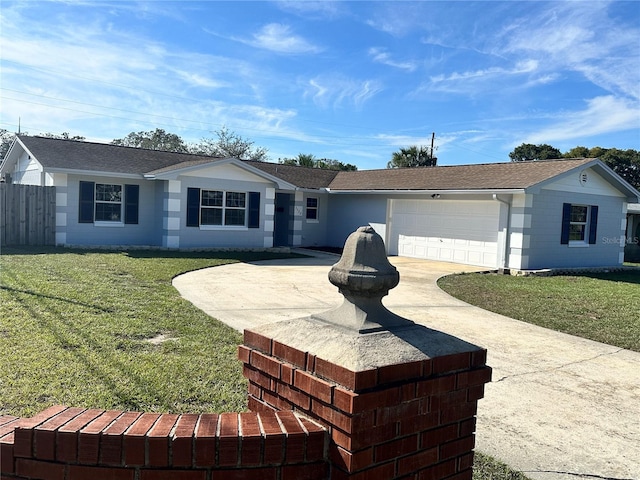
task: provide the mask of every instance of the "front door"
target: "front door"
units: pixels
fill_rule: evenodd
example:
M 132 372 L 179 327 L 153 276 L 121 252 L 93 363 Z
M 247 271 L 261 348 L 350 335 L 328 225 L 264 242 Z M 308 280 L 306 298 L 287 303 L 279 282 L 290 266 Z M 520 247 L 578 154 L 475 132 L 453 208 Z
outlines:
M 276 193 L 275 202 L 275 213 L 274 236 L 274 246 L 289 246 L 290 244 L 289 240 L 290 226 L 289 228 L 290 221 L 291 195 L 286 193 Z

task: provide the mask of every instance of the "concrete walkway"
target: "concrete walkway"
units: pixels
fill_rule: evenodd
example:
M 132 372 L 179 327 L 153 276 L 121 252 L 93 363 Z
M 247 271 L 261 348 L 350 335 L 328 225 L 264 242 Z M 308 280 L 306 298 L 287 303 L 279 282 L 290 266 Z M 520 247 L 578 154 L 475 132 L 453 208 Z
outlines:
M 531 325 L 483 310 L 452 298 L 437 287 L 435 282 L 440 276 L 457 272 L 482 270 L 476 267 L 391 256 L 390 260 L 400 271 L 400 283 L 383 301 L 389 309 L 416 322 L 448 333 L 488 349 L 488 364 L 493 367 L 493 382 L 486 387 L 485 398 L 479 402 L 476 449 L 497 458 L 536 480 L 565 480 L 582 478 L 640 480 L 640 354 Z M 241 331 L 259 324 L 304 316 L 329 309 L 341 303 L 342 297 L 326 277 L 330 266 L 338 260 L 338 256 L 306 251 L 315 256 L 309 258 L 227 265 L 193 272 L 175 278 L 173 283 L 182 296 L 212 316 Z

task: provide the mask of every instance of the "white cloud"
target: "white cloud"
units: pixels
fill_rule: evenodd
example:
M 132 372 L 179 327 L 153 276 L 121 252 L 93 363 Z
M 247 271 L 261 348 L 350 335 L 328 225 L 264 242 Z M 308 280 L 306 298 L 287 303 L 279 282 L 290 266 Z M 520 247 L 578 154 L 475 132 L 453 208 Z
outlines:
M 375 62 L 410 72 L 416 71 L 417 65 L 415 62 L 405 61 L 404 62 L 393 60 L 390 54 L 384 49 L 380 48 L 373 47 L 369 49 L 368 54 Z
M 316 105 L 327 108 L 330 104 L 334 107 L 339 107 L 345 104 L 359 108 L 382 90 L 382 86 L 377 80 L 354 80 L 338 74 L 333 75 L 325 74 L 309 80 L 304 87 L 306 91 L 305 96 L 311 97 Z
M 620 131 L 636 129 L 640 128 L 640 102 L 621 99 L 610 95 L 598 97 L 588 100 L 585 110 L 571 112 L 567 111 L 558 113 L 555 122 L 527 136 L 523 141 L 531 144 L 548 143 L 577 139 L 586 139 L 590 137 Z
M 320 52 L 321 48 L 309 42 L 300 36 L 293 34 L 290 26 L 277 23 L 271 23 L 262 27 L 258 32 L 254 34 L 252 39 L 235 39 L 252 46 L 284 54 L 305 54 L 310 53 L 314 54 Z

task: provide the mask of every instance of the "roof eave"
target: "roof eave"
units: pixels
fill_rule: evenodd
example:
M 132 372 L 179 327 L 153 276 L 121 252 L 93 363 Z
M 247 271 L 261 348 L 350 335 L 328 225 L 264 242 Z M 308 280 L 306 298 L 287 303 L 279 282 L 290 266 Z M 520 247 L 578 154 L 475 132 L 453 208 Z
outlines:
M 463 194 L 461 195 L 470 194 L 518 194 L 525 193 L 525 188 L 484 189 L 417 189 L 413 190 L 405 189 L 376 189 L 344 190 L 327 188 L 326 190 L 332 194 L 360 194 L 364 193 L 371 194 L 399 194 L 403 195 L 422 194 Z
M 118 172 L 100 171 L 92 170 L 74 169 L 62 168 L 58 167 L 52 168 L 48 168 L 44 167 L 44 172 L 49 173 L 59 173 L 66 174 L 85 175 L 105 177 L 116 177 L 132 179 L 143 179 L 143 174 Z

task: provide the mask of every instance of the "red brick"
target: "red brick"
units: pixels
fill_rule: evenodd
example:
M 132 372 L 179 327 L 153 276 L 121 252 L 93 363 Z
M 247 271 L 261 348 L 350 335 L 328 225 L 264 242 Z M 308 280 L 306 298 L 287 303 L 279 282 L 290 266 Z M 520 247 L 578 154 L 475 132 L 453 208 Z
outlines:
M 117 418 L 123 413 L 120 411 L 106 411 L 97 417 L 80 430 L 78 439 L 77 460 L 79 464 L 94 464 L 98 463 L 99 453 L 100 433 L 105 429 Z
M 356 452 L 350 452 L 336 445 L 332 445 L 330 449 L 330 457 L 332 464 L 350 473 L 352 473 L 366 468 L 373 465 L 373 454 L 374 450 L 372 447 Z
M 146 464 L 150 466 L 161 467 L 169 466 L 169 436 L 178 418 L 177 414 L 162 414 L 147 434 L 147 460 Z
M 33 453 L 33 428 L 55 416 L 67 408 L 63 406 L 57 405 L 46 409 L 32 417 L 21 419 L 14 431 L 14 457 L 32 457 Z
M 431 411 L 437 411 L 445 409 L 450 407 L 467 403 L 467 390 L 458 390 L 450 392 L 432 396 L 430 400 L 430 407 Z
M 438 460 L 438 448 L 432 448 L 427 450 L 422 450 L 412 455 L 398 459 L 398 475 L 405 475 L 417 472 L 427 466 L 435 464 Z
M 300 368 L 306 368 L 306 358 L 307 354 L 304 352 L 274 340 L 272 347 L 272 352 L 274 356 L 279 358 Z
M 440 458 L 443 460 L 454 457 L 458 457 L 462 455 L 466 454 L 472 451 L 475 444 L 475 440 L 474 436 L 470 436 L 464 438 L 453 441 L 440 446 Z
M 0 427 L 4 426 L 4 425 L 13 423 L 20 418 L 10 415 L 0 415 Z M 1 433 L 0 436 L 2 435 Z
M 293 381 L 295 368 L 294 369 L 291 365 L 283 364 L 281 366 L 281 371 L 280 380 L 286 384 L 291 385 L 293 385 Z
M 484 385 L 479 385 L 481 386 L 474 386 L 470 387 L 467 391 L 467 397 L 466 401 L 470 403 L 475 402 L 476 402 L 484 397 L 484 389 L 485 391 Z
M 334 387 L 329 383 L 301 370 L 296 370 L 294 376 L 294 386 L 302 390 L 311 396 L 311 397 L 319 399 L 327 403 L 331 403 L 332 399 L 332 395 Z
M 314 400 L 312 402 L 312 414 L 325 422 L 347 433 L 352 433 L 354 430 L 354 426 L 353 417 L 343 413 L 336 409 L 321 402 Z
M 305 370 L 312 373 L 315 372 L 316 364 L 316 356 L 310 353 L 307 353 L 306 367 Z
M 293 412 L 289 411 L 281 411 L 276 414 L 286 434 L 286 438 L 285 461 L 289 463 L 303 461 L 304 457 L 305 439 L 306 435 L 302 426 Z
M 254 397 L 249 397 L 247 402 L 247 406 L 248 410 L 259 413 L 276 412 L 277 410 L 276 408 Z
M 473 478 L 473 473 L 472 469 L 468 469 L 466 470 L 461 472 L 447 478 L 447 480 L 472 480 Z
M 433 412 L 418 415 L 413 417 L 408 417 L 404 418 L 399 421 L 399 427 L 398 431 L 399 435 L 405 435 L 420 432 L 437 426 L 439 422 L 439 412 Z
M 416 397 L 424 397 L 447 392 L 455 390 L 456 380 L 456 375 L 445 375 L 447 376 L 436 377 L 422 381 L 419 381 L 416 386 Z
M 314 372 L 319 376 L 328 379 L 341 385 L 352 391 L 356 391 L 356 373 L 345 368 L 334 364 L 321 358 L 316 358 L 315 363 L 315 368 Z
M 458 424 L 452 424 L 434 429 L 421 433 L 421 446 L 426 449 L 444 444 L 458 438 Z
M 262 436 L 257 413 L 250 413 L 244 412 L 239 414 L 241 432 L 240 465 L 247 466 L 253 466 L 260 465 L 261 459 Z
M 196 426 L 200 416 L 196 414 L 182 414 L 179 418 L 174 429 L 171 445 L 172 459 L 172 465 L 180 467 L 191 467 L 193 454 L 193 439 Z
M 465 370 L 470 368 L 471 355 L 469 351 L 464 353 L 452 354 L 434 358 L 432 360 L 433 370 L 433 374 L 442 374 L 456 371 Z
M 268 467 L 264 468 L 238 469 L 232 469 L 212 470 L 212 480 L 276 480 L 277 478 L 278 469 L 273 467 Z
M 478 367 L 486 365 L 487 357 L 487 350 L 485 349 L 475 351 L 471 352 L 471 367 Z
M 460 405 L 451 407 L 441 411 L 440 414 L 440 423 L 443 424 L 451 423 L 471 418 L 475 416 L 477 410 L 477 406 L 475 402 L 473 403 L 467 403 Z
M 26 477 L 32 479 L 61 480 L 64 480 L 65 472 L 65 466 L 63 465 L 43 461 L 21 458 L 16 458 L 16 474 L 21 477 Z
M 264 373 L 248 365 L 243 365 L 243 376 L 251 382 L 257 385 L 266 389 L 271 389 L 271 378 Z
M 373 427 L 367 430 L 354 435 L 350 435 L 335 428 L 331 430 L 331 438 L 336 444 L 350 451 L 354 451 L 366 448 L 395 438 L 396 434 L 396 424 L 388 424 L 386 425 Z
M 204 414 L 200 416 L 195 433 L 195 462 L 196 466 L 202 466 L 207 467 L 215 465 L 216 449 L 216 437 L 219 418 L 218 414 Z
M 355 480 L 372 480 L 389 479 L 394 478 L 395 470 L 395 462 L 391 462 L 386 464 L 378 465 L 365 471 L 358 472 L 352 475 L 346 474 L 337 469 L 333 470 L 331 480 L 340 480 L 344 479 Z
M 14 473 L 14 460 L 13 437 L 13 433 L 11 433 L 6 435 L 0 442 L 0 472 L 8 474 Z
M 399 364 L 383 366 L 378 368 L 378 384 L 381 385 L 400 381 L 404 381 L 418 378 L 422 376 L 422 369 L 423 365 L 422 361 L 416 361 Z
M 473 464 L 474 456 L 474 452 L 472 451 L 460 457 L 459 457 L 457 461 L 458 463 L 457 467 L 458 471 L 462 471 L 467 469 L 472 468 Z
M 328 439 L 327 430 L 323 427 L 315 422 L 303 417 L 299 417 L 298 419 L 307 432 L 307 436 L 305 454 L 306 452 L 306 461 L 314 461 L 323 459 L 325 455 L 325 449 Z
M 462 389 L 471 386 L 482 386 L 487 383 L 491 382 L 492 372 L 491 367 L 482 367 L 470 371 L 460 372 L 457 375 L 457 388 Z
M 238 350 L 238 359 L 242 362 L 246 364 L 250 363 L 250 361 L 251 349 L 244 345 L 239 345 Z
M 198 471 L 199 470 L 168 470 L 144 469 L 140 473 L 140 480 L 206 480 L 206 471 L 202 470 Z
M 104 412 L 103 410 L 91 409 L 83 412 L 59 428 L 56 433 L 56 458 L 58 461 L 75 463 L 77 459 L 78 443 L 78 432 L 90 422 L 96 418 Z
M 272 353 L 272 341 L 271 339 L 253 331 L 249 330 L 244 330 L 244 343 L 246 346 L 255 348 L 269 355 L 273 354 Z
M 56 438 L 56 430 L 61 426 L 81 413 L 85 409 L 79 408 L 69 408 L 39 425 L 34 429 L 34 442 L 35 458 L 45 460 L 55 460 Z
M 321 462 L 321 463 L 298 465 L 287 465 L 282 468 L 281 480 L 298 480 L 302 479 L 309 480 L 326 480 L 328 477 L 328 464 Z
M 101 463 L 108 465 L 121 465 L 123 460 L 123 434 L 137 419 L 141 414 L 137 412 L 127 412 L 122 415 L 106 429 L 102 433 L 100 449 Z
M 258 370 L 272 377 L 279 379 L 280 377 L 280 370 L 281 362 L 274 358 L 261 353 L 256 351 L 254 351 L 251 356 L 251 366 Z
M 220 425 L 219 430 L 219 445 L 218 449 L 219 459 L 219 465 L 224 466 L 234 466 L 238 464 L 238 458 L 239 436 L 238 425 L 239 415 L 236 413 L 222 413 L 219 418 Z
M 455 460 L 449 460 L 428 468 L 420 472 L 419 479 L 422 480 L 440 480 L 447 477 L 452 476 L 455 472 L 456 464 Z
M 260 422 L 265 435 L 264 444 L 264 464 L 274 464 L 282 462 L 283 456 L 283 451 L 285 435 L 282 431 L 278 420 L 275 413 L 271 412 L 272 413 L 260 413 Z
M 146 435 L 153 426 L 160 416 L 160 414 L 154 413 L 143 413 L 129 428 L 124 436 L 123 442 L 124 454 L 124 461 L 125 465 L 138 465 L 140 466 L 145 464 L 146 446 Z
M 411 435 L 411 436 L 398 439 L 375 447 L 375 459 L 376 463 L 379 463 L 396 458 L 418 451 L 419 447 L 418 442 L 420 438 L 416 435 Z
M 459 437 L 463 437 L 471 435 L 475 432 L 476 422 L 476 418 L 474 417 L 460 422 L 459 429 Z
M 397 422 L 410 417 L 417 417 L 421 412 L 421 404 L 420 400 L 412 400 L 414 401 L 402 403 L 392 406 L 378 409 L 376 415 L 376 425 L 382 425 Z
M 134 480 L 135 476 L 135 472 L 133 469 L 119 468 L 93 467 L 85 466 L 71 465 L 69 468 L 68 480 L 84 480 L 88 479 L 97 480 Z
M 304 392 L 285 384 L 278 384 L 277 389 L 278 395 L 286 399 L 293 404 L 305 411 L 310 411 L 311 407 L 311 397 Z M 268 403 L 276 403 L 273 399 Z M 268 398 L 263 398 L 266 400 Z

